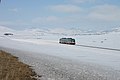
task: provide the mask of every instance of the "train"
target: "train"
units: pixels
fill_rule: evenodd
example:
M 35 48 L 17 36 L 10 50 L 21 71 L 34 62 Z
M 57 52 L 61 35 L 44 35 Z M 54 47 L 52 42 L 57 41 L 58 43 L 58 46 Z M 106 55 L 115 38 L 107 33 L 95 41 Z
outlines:
M 60 44 L 66 44 L 75 45 L 76 43 L 75 44 L 75 39 L 71 38 L 60 38 L 59 41 Z

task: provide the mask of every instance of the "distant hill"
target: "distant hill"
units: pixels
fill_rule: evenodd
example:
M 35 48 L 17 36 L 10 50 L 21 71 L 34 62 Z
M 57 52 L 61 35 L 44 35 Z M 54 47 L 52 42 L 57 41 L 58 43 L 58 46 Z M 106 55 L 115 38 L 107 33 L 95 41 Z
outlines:
M 120 28 L 116 28 L 112 30 L 105 31 L 101 31 L 95 32 L 91 30 L 85 31 L 82 30 L 78 28 L 72 28 L 68 29 L 64 28 L 56 28 L 50 29 L 52 28 L 48 29 L 42 29 L 38 28 L 32 29 L 27 29 L 18 31 L 17 29 L 17 31 L 13 29 L 7 28 L 9 27 L 1 26 L 0 27 L 0 34 L 3 34 L 7 32 L 15 33 L 17 35 L 23 35 L 38 36 L 53 35 L 58 35 L 69 36 L 73 36 L 88 35 L 98 35 L 107 34 L 111 32 L 120 32 Z
M 9 28 L 4 26 L 0 26 L 0 33 L 3 32 L 14 32 L 15 30 Z

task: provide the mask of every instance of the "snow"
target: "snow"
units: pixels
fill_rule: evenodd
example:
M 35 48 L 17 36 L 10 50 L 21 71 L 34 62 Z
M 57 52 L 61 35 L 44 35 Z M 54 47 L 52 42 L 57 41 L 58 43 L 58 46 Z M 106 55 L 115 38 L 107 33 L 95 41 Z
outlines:
M 59 38 L 64 37 L 71 37 L 76 39 L 77 45 L 81 44 L 82 45 L 94 46 L 107 48 L 120 49 L 120 34 L 119 30 L 117 30 L 110 32 L 106 34 L 96 35 L 76 35 L 78 36 L 72 35 L 67 36 L 69 35 L 54 34 L 44 31 L 40 32 L 37 28 L 37 30 L 33 30 L 29 31 L 28 30 L 24 31 L 13 31 L 15 32 L 13 36 L 5 36 L 1 34 L 0 41 L 0 45 L 1 49 L 7 49 L 10 53 L 10 51 L 14 53 L 15 55 L 19 56 L 21 60 L 30 65 L 33 66 L 33 67 L 37 73 L 45 75 L 42 80 L 70 80 L 70 78 L 73 80 L 80 80 L 78 79 L 85 80 L 119 80 L 120 78 L 120 72 L 119 74 L 120 68 L 120 51 L 109 50 L 94 48 L 85 47 L 72 45 L 59 44 L 58 42 Z M 4 33 L 6 31 L 1 31 L 1 33 Z M 38 30 L 41 34 L 39 35 L 38 34 Z M 12 31 L 8 29 L 7 29 L 7 31 Z M 81 78 L 84 76 L 86 78 Z M 57 79 L 53 79 L 57 77 Z M 63 76 L 62 77 L 62 78 L 59 77 Z M 37 36 L 36 34 L 37 32 Z M 101 78 L 100 76 L 101 74 Z
M 76 37 L 81 39 L 78 40 L 78 44 L 88 45 L 93 46 L 103 47 L 110 48 L 120 49 L 120 41 L 119 43 L 120 39 L 120 32 L 110 32 L 112 33 L 101 35 L 91 35 Z
M 32 40 L 28 39 L 30 40 L 16 39 L 8 40 L 4 39 L 0 39 L 1 45 L 1 46 L 13 48 L 14 49 L 18 49 L 27 51 L 31 52 L 30 51 L 38 53 L 42 53 L 45 54 L 59 57 L 67 59 L 70 59 L 78 61 L 82 61 L 87 62 L 94 63 L 98 64 L 112 67 L 116 69 L 119 69 L 120 64 L 119 60 L 120 62 L 120 56 L 119 51 L 112 51 L 106 50 L 94 49 L 82 47 L 72 45 L 68 45 L 60 44 L 57 42 L 46 40 L 38 40 L 30 39 Z

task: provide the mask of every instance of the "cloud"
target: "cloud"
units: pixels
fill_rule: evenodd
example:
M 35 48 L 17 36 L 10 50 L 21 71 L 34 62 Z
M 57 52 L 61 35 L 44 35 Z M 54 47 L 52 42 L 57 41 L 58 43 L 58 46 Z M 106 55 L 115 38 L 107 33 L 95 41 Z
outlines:
M 101 6 L 97 6 L 92 9 L 88 16 L 90 18 L 94 20 L 100 20 L 103 21 L 101 20 L 106 21 L 115 21 L 119 20 L 120 22 L 120 7 L 113 5 L 99 5 Z
M 0 21 L 0 25 L 14 25 L 12 26 L 17 25 L 28 25 L 28 23 L 24 21 L 20 20 L 13 21 L 9 21 L 5 20 L 6 21 Z M 29 24 L 30 24 L 30 23 L 29 22 Z
M 38 17 L 33 19 L 32 22 L 32 23 L 37 24 L 46 24 L 57 25 L 61 25 L 62 24 L 63 25 L 75 23 L 79 21 L 80 17 L 79 15 L 79 19 L 77 15 L 77 17 L 75 16 L 69 16 L 63 17 L 53 16 L 49 16 L 47 17 Z
M 86 27 L 91 26 L 89 27 L 97 26 L 95 27 L 99 26 L 100 26 L 100 27 L 104 25 L 108 26 L 112 26 L 116 24 L 119 24 L 120 18 L 120 7 L 114 5 L 110 5 L 106 4 L 105 5 L 101 5 L 88 8 L 87 7 L 87 11 L 86 9 L 82 9 L 82 10 L 83 11 L 78 14 L 72 12 L 68 10 L 69 11 L 65 10 L 66 9 L 65 8 L 61 8 L 60 6 L 59 12 L 73 13 L 73 14 L 72 14 L 65 16 L 55 16 L 39 17 L 35 18 L 31 21 L 35 24 L 41 25 L 45 26 L 43 25 L 47 26 L 45 25 L 52 26 L 57 26 L 55 27 L 61 26 L 65 27 L 68 26 L 66 27 L 74 26 L 72 27 L 77 26 L 88 26 Z M 61 10 L 63 9 L 64 9 L 62 12 Z M 56 11 L 55 8 L 54 10 Z
M 54 16 L 50 16 L 46 17 L 38 17 L 32 20 L 33 23 L 39 23 L 43 24 L 48 23 L 53 23 L 57 21 L 58 21 L 58 17 Z
M 8 25 L 9 24 L 10 25 L 14 23 L 10 21 L 0 21 L 0 25 Z
M 79 7 L 74 5 L 54 5 L 56 6 L 51 6 L 50 9 L 57 12 L 68 13 L 78 13 L 82 11 L 83 10 Z
M 97 0 L 66 0 L 72 2 L 73 3 L 77 3 L 77 4 L 81 3 L 94 2 Z
M 16 12 L 20 11 L 19 10 L 18 8 L 11 8 L 13 9 L 9 9 L 9 11 Z

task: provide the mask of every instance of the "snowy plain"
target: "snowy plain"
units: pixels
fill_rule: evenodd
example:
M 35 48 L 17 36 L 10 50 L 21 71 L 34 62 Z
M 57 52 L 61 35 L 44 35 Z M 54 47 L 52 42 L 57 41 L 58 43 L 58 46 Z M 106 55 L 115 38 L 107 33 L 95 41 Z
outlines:
M 76 43 L 79 44 L 92 46 L 103 47 L 107 48 L 120 49 L 120 32 L 119 30 L 110 32 L 105 34 L 93 35 L 67 35 L 57 34 L 53 34 L 53 32 L 50 34 L 46 31 L 43 30 L 38 32 L 38 28 L 36 33 L 36 30 L 17 31 L 3 27 L 2 26 L 0 33 L 0 48 L 7 51 L 12 53 L 20 58 L 20 60 L 32 66 L 38 74 L 44 76 L 40 79 L 45 80 L 119 80 L 120 78 L 120 51 L 109 50 L 94 48 L 84 47 L 80 46 L 70 45 L 59 44 L 58 42 L 59 38 L 64 37 L 72 37 L 76 39 Z M 11 32 L 15 34 L 11 36 L 8 36 L 2 35 L 6 32 Z

